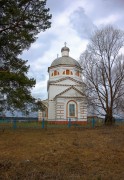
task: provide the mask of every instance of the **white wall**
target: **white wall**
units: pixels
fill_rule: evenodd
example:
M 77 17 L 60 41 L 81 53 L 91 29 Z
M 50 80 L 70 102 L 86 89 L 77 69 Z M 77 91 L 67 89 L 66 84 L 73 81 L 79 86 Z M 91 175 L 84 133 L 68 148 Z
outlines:
M 57 95 L 64 91 L 73 85 L 75 88 L 82 92 L 82 84 L 80 84 L 77 82 L 70 80 L 72 79 L 68 79 L 58 82 L 54 82 L 56 81 L 66 77 L 71 77 L 77 81 L 82 82 L 82 77 L 79 77 L 75 75 L 75 74 L 78 69 L 79 68 L 71 67 L 55 67 L 57 68 L 53 68 L 49 69 L 49 79 L 50 83 L 55 83 L 49 85 L 48 93 L 49 93 L 48 97 L 49 102 L 48 111 L 48 118 L 49 120 L 62 119 L 66 119 L 67 117 L 67 112 L 66 114 L 67 109 L 67 105 L 68 101 L 73 100 L 77 102 L 78 108 L 78 116 L 79 120 L 86 121 L 87 119 L 87 109 L 86 104 L 84 100 L 84 98 L 81 94 L 74 90 L 73 89 L 64 93 L 64 96 L 67 96 L 67 98 L 58 98 L 54 99 L 56 95 Z M 73 75 L 64 75 L 62 74 L 64 70 L 65 70 L 68 69 L 72 71 L 73 73 Z M 51 76 L 51 75 L 54 70 L 55 70 L 59 71 L 59 75 L 55 76 Z M 72 97 L 76 97 L 74 98 L 68 98 L 68 96 Z M 77 98 L 80 97 L 82 98 Z
M 49 101 L 48 110 L 48 120 L 55 120 L 55 101 Z

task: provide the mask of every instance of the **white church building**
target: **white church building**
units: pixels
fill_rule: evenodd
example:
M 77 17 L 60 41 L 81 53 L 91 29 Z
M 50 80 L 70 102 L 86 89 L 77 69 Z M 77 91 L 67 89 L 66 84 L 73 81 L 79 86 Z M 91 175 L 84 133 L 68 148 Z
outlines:
M 48 93 L 48 99 L 44 101 L 43 100 L 45 107 L 46 105 L 46 111 L 44 112 L 39 112 L 39 119 L 44 118 L 45 118 L 49 121 L 61 123 L 66 122 L 70 119 L 72 120 L 70 121 L 75 121 L 81 123 L 83 123 L 87 121 L 87 107 L 86 98 L 84 94 L 84 90 L 85 86 L 82 80 L 82 69 L 80 65 L 76 60 L 69 56 L 69 48 L 65 46 L 61 50 L 61 52 L 62 56 L 55 59 L 52 63 L 50 67 L 48 67 L 49 78 L 47 87 Z

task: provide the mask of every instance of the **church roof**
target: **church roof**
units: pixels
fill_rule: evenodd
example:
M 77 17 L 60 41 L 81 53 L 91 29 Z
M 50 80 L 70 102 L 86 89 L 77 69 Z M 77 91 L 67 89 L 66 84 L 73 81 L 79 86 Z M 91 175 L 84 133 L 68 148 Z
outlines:
M 84 97 L 85 96 L 84 93 L 83 93 L 73 86 L 72 86 L 68 88 L 62 92 L 58 94 L 54 97 L 54 99 L 63 95 L 65 95 L 63 94 L 70 90 L 72 89 L 78 92 L 81 96 L 79 97 Z M 78 97 L 80 96 L 76 96 L 76 98 Z
M 80 64 L 74 59 L 68 56 L 63 56 L 61 57 L 56 59 L 52 62 L 51 67 L 53 66 L 62 65 L 68 65 L 73 66 L 71 65 L 76 66 L 80 68 L 81 68 Z
M 67 46 L 66 48 L 66 44 L 65 42 L 65 47 L 64 47 L 61 49 L 62 57 L 57 58 L 52 62 L 51 67 L 52 67 L 60 65 L 72 66 L 76 66 L 80 68 L 81 68 L 80 64 L 74 59 L 69 56 L 69 52 L 70 50 Z

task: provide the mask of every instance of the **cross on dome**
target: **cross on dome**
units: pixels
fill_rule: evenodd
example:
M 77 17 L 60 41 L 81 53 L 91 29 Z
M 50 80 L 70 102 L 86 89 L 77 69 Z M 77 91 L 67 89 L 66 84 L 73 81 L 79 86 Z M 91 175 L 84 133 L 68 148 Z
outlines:
M 66 41 L 64 44 L 65 46 L 61 49 L 62 55 L 63 56 L 69 56 L 69 51 L 70 51 L 68 47 L 65 45 L 67 45 Z

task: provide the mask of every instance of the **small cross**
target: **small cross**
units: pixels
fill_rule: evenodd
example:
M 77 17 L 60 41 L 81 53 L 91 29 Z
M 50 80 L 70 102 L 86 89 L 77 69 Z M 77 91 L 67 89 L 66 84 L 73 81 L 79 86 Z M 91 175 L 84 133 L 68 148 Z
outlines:
M 66 44 L 67 44 L 66 42 L 64 43 L 65 45 L 66 48 Z

